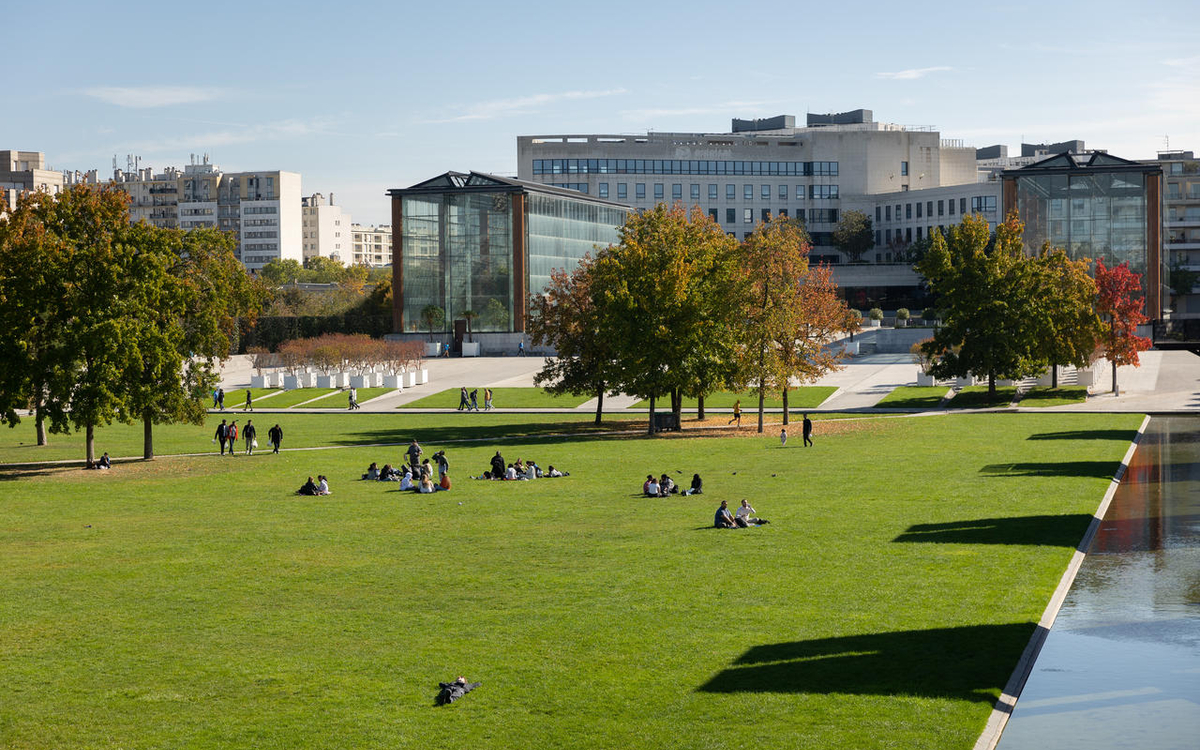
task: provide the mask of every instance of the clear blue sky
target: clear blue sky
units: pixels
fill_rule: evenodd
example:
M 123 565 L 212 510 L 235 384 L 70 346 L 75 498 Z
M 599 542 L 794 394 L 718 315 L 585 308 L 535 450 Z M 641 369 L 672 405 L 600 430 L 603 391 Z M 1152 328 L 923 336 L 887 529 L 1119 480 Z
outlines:
M 136 154 L 155 169 L 187 163 L 189 153 L 208 153 L 223 170 L 283 169 L 302 173 L 304 193 L 333 193 L 359 223 L 388 222 L 386 188 L 406 186 L 449 169 L 515 173 L 517 134 L 728 130 L 730 118 L 872 108 L 878 121 L 937 126 L 944 136 L 979 146 L 1074 139 L 1128 158 L 1150 158 L 1163 147 L 1200 150 L 1200 15 L 1189 1 L 989 3 L 842 2 L 761 4 L 624 2 L 286 2 L 48 2 L 9 4 L 1 55 L 7 70 L 0 147 L 44 151 L 52 168 L 111 171 L 112 155 Z

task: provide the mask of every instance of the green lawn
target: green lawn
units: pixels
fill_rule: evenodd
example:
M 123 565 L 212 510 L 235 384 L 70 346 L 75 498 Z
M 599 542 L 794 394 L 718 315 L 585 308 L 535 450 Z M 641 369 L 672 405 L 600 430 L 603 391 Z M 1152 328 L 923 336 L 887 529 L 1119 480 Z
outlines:
M 789 390 L 789 410 L 795 410 L 818 407 L 838 389 L 828 386 L 803 386 Z M 748 391 L 740 393 L 724 391 L 717 391 L 705 397 L 705 408 L 733 408 L 736 401 L 740 400 L 743 411 L 758 409 L 758 391 Z M 783 405 L 781 394 L 777 392 L 767 392 L 764 399 L 764 408 L 782 409 Z M 683 402 L 683 409 L 696 409 L 698 404 L 696 398 L 684 397 Z M 669 398 L 657 400 L 656 409 L 669 407 L 670 402 Z M 649 400 L 643 400 L 634 404 L 632 408 L 649 408 Z
M 1136 415 L 1036 413 L 822 422 L 813 448 L 779 447 L 777 438 L 516 438 L 465 444 L 424 443 L 427 454 L 446 446 L 456 483 L 451 493 L 401 495 L 394 484 L 354 482 L 370 461 L 397 463 L 401 449 L 357 447 L 230 458 L 207 456 L 118 465 L 111 473 L 70 470 L 6 477 L 0 536 L 0 744 L 7 748 L 423 748 L 449 746 L 489 748 L 971 748 L 1142 418 Z M 418 425 L 416 415 L 288 415 L 333 446 L 385 423 Z M 528 482 L 472 482 L 498 446 L 509 461 L 521 456 L 568 469 L 569 478 Z M 705 495 L 649 500 L 636 497 L 643 474 L 704 475 Z M 753 530 L 708 529 L 718 500 L 744 497 L 772 524 Z M 428 435 L 488 435 L 490 416 L 425 415 Z M 449 708 L 432 707 L 438 683 L 461 674 L 484 685 Z M 306 475 L 329 474 L 334 495 L 318 499 L 292 495 Z M 871 447 L 905 446 L 905 461 L 879 460 Z
M 964 386 L 947 404 L 948 408 L 957 409 L 999 407 L 1006 407 L 1010 405 L 1018 390 L 1013 386 L 997 387 L 995 399 L 988 399 L 988 386 L 984 385 L 980 386 Z
M 1019 406 L 1026 407 L 1050 407 L 1086 402 L 1088 395 L 1088 390 L 1086 386 L 1062 386 L 1057 389 L 1041 386 L 1033 388 L 1026 392 L 1019 402 Z
M 312 399 L 337 392 L 337 389 L 327 388 L 300 388 L 284 392 L 276 396 L 271 397 L 268 401 L 264 403 L 263 408 L 270 408 L 274 409 L 287 408 Z
M 945 386 L 922 387 L 902 386 L 896 388 L 877 403 L 875 407 L 904 409 L 927 410 L 937 408 L 950 389 Z
M 590 400 L 590 396 L 575 396 L 567 394 L 560 396 L 551 395 L 539 388 L 493 388 L 493 407 L 498 408 L 573 408 Z M 398 407 L 402 409 L 419 408 L 458 408 L 460 401 L 460 388 L 450 388 Z M 480 409 L 484 409 L 484 387 L 467 385 L 468 393 L 478 387 L 477 403 Z
M 312 403 L 306 404 L 304 408 L 335 408 L 348 409 L 348 390 L 341 390 Z M 361 404 L 371 399 L 391 392 L 396 389 L 379 387 L 357 389 L 357 401 Z
M 246 389 L 237 389 L 230 391 L 226 391 L 225 398 L 225 402 L 226 410 L 240 409 L 244 408 Z M 273 403 L 275 397 L 271 394 L 281 394 L 285 392 L 276 388 L 255 388 L 251 390 L 252 404 L 257 406 L 259 400 L 265 397 L 272 396 L 271 400 L 266 403 Z M 211 398 L 209 402 L 211 405 Z

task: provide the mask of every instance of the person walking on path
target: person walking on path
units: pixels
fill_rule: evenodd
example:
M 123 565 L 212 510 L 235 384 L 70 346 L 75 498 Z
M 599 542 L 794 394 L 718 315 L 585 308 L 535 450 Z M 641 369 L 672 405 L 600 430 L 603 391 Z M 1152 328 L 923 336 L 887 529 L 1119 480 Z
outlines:
M 811 435 L 813 427 L 812 421 L 808 417 L 807 413 L 803 413 L 803 436 L 804 446 L 807 447 L 814 445 L 811 439 Z
M 460 387 L 460 403 L 457 410 L 461 411 L 465 409 L 469 411 L 470 409 L 468 398 L 468 393 L 464 385 L 463 387 Z
M 216 427 L 215 439 L 220 443 L 220 447 L 221 455 L 224 455 L 225 451 L 228 433 L 227 420 L 222 420 L 221 424 Z
M 227 429 L 227 440 L 229 444 L 229 455 L 233 456 L 235 452 L 234 448 L 239 432 L 236 420 L 234 420 L 229 425 Z
M 419 460 L 422 453 L 422 449 L 414 438 L 406 452 L 409 460 L 409 464 L 414 468 L 414 475 L 419 469 Z
M 246 426 L 243 431 L 243 436 L 245 440 L 246 448 L 246 455 L 252 455 L 253 449 L 257 446 L 256 435 L 256 429 L 253 425 L 251 420 L 247 420 Z
M 252 402 L 252 394 L 251 389 L 247 388 L 246 393 L 244 411 L 253 411 Z
M 348 406 L 348 410 L 354 410 L 360 408 L 357 399 L 357 390 L 354 386 L 349 389 Z
M 224 402 L 225 395 L 223 389 L 223 388 L 218 388 L 217 395 L 218 406 L 221 411 L 225 411 Z
M 525 349 L 523 341 L 519 342 L 519 343 L 517 356 L 521 356 L 521 357 L 525 356 Z
M 782 447 L 786 447 L 787 439 L 787 432 L 786 427 L 781 428 L 780 438 Z
M 485 392 L 484 396 L 485 400 L 485 410 L 489 411 L 493 409 L 492 399 L 494 394 L 490 388 L 485 388 Z
M 478 394 L 478 390 L 477 388 L 470 391 L 470 410 L 479 411 L 479 408 L 477 400 Z
M 282 440 L 283 434 L 281 427 L 276 423 L 268 432 L 268 440 L 273 444 L 273 453 L 278 454 Z
M 741 417 L 740 399 L 736 399 L 734 407 L 733 416 L 727 424 L 730 424 L 736 421 L 738 427 L 740 427 Z
M 212 408 L 214 409 L 218 408 L 218 389 L 214 389 L 212 393 L 212 397 L 213 401 Z

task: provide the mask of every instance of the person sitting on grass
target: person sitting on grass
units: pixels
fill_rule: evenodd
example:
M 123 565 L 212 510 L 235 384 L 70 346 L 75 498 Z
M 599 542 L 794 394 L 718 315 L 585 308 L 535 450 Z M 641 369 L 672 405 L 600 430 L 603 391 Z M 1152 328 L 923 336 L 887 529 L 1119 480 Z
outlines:
M 727 506 L 727 501 L 723 500 L 715 514 L 714 521 L 714 527 L 719 528 L 737 528 L 737 525 Z
M 516 480 L 518 477 L 517 472 L 513 464 L 509 464 L 505 473 L 504 479 L 509 480 Z
M 653 475 L 649 475 L 647 484 L 646 485 L 646 495 L 652 497 L 660 497 L 661 489 L 657 479 Z
M 403 491 L 414 489 L 413 477 L 410 469 L 406 467 L 403 475 L 400 480 L 400 485 L 399 489 Z
M 383 468 L 380 472 L 379 479 L 381 481 L 398 481 L 400 477 L 400 472 L 389 464 L 385 464 Z
M 111 460 L 107 452 L 104 452 L 97 464 L 98 469 L 111 469 L 112 467 Z
M 418 492 L 424 494 L 430 494 L 435 492 L 435 487 L 430 477 L 430 476 L 422 474 L 418 488 Z
M 366 472 L 361 476 L 362 480 L 379 480 L 381 475 L 376 462 L 372 462 L 369 466 Z
M 536 463 L 531 460 L 526 464 L 526 479 L 532 480 L 540 477 L 541 475 L 540 471 L 537 466 Z
M 743 499 L 735 514 L 735 523 L 740 527 L 745 528 L 751 523 L 757 523 L 757 519 L 750 514 L 757 512 L 750 505 L 746 499 Z
M 318 475 L 317 495 L 329 495 L 331 494 L 328 483 L 327 477 L 323 475 Z
M 683 493 L 685 495 L 693 495 L 702 494 L 702 481 L 697 472 L 695 473 L 691 482 L 690 488 Z
M 297 494 L 315 496 L 318 492 L 318 488 L 312 476 L 309 476 L 306 482 L 297 492 Z
M 441 490 L 447 491 L 451 489 L 451 482 L 447 471 L 446 473 L 442 473 L 438 487 Z
M 475 477 L 470 477 L 474 480 L 492 480 L 493 478 L 491 474 L 490 470 L 485 470 L 481 476 Z
M 549 465 L 546 476 L 552 478 L 560 477 L 570 475 L 556 469 L 553 465 Z
M 659 496 L 668 496 L 673 493 L 678 493 L 678 488 L 668 474 L 664 473 L 661 477 L 659 483 L 660 487 Z
M 498 450 L 491 460 L 491 473 L 493 478 L 500 479 L 505 473 L 505 462 L 500 452 Z

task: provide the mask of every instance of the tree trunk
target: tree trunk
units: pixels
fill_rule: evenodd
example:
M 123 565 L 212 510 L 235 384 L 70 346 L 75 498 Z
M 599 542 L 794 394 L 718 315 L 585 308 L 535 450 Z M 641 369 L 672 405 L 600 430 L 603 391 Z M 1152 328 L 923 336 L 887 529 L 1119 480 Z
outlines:
M 702 394 L 697 397 L 698 404 L 697 409 L 697 420 L 702 422 L 705 418 L 704 405 L 704 395 Z
M 94 462 L 94 425 L 90 423 L 87 423 L 85 430 L 86 460 L 90 462 Z
M 759 390 L 758 422 L 757 433 L 764 433 L 764 414 L 765 392 L 765 384 L 760 380 Z
M 988 376 L 988 399 L 989 405 L 995 400 L 996 396 L 995 371 L 989 371 Z
M 673 413 L 677 431 L 682 431 L 682 397 L 683 395 L 680 389 L 676 388 L 673 393 Z
M 1052 378 L 1051 389 L 1058 389 L 1058 370 L 1057 365 L 1051 364 L 1051 371 Z
M 649 400 L 649 413 L 648 434 L 653 435 L 654 433 L 654 423 L 656 400 L 656 396 L 652 394 Z
M 604 393 L 605 388 L 602 385 L 597 392 L 597 409 L 594 423 L 597 425 L 601 425 L 602 416 Z
M 153 424 L 150 413 L 147 411 L 143 417 L 143 427 L 144 439 L 143 460 L 151 460 L 154 458 L 153 441 Z
M 47 435 L 45 425 L 45 421 L 39 409 L 36 413 L 36 444 L 39 446 L 43 446 L 47 445 Z
M 789 396 L 788 389 L 786 388 L 782 392 L 783 412 L 782 422 L 785 427 L 789 424 Z
M 1117 380 L 1117 365 L 1114 360 L 1111 365 L 1112 371 L 1112 391 L 1115 396 L 1119 396 L 1119 390 Z

